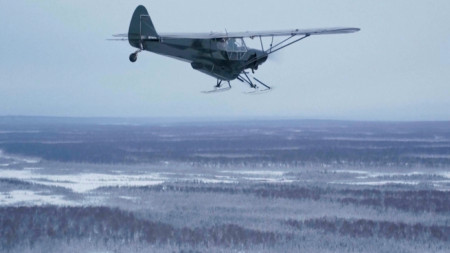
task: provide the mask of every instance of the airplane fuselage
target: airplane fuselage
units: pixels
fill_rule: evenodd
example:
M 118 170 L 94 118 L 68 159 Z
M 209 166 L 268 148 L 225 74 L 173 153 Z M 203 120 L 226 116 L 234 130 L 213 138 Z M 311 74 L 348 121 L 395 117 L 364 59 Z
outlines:
M 206 74 L 223 81 L 230 81 L 235 79 L 246 69 L 256 69 L 267 60 L 268 56 L 264 51 L 253 49 L 245 49 L 238 51 L 227 51 L 220 47 L 224 42 L 213 39 L 189 39 L 167 38 L 162 37 L 152 40 L 145 40 L 142 45 L 142 49 L 148 51 L 180 60 L 190 63 L 192 68 Z

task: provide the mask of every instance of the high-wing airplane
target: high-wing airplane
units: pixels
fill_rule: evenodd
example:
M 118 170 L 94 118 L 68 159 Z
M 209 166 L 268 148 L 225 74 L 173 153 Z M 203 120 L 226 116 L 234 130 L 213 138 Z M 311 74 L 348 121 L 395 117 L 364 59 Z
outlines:
M 272 88 L 255 77 L 250 78 L 250 70 L 253 74 L 267 59 L 270 55 L 295 43 L 314 35 L 338 34 L 358 32 L 359 28 L 338 28 L 304 29 L 273 31 L 225 33 L 158 33 L 155 28 L 146 8 L 142 6 L 138 6 L 133 14 L 129 28 L 128 34 L 117 34 L 113 40 L 128 40 L 131 46 L 139 49 L 128 57 L 131 62 L 137 62 L 138 52 L 147 51 L 185 61 L 191 64 L 192 68 L 215 78 L 217 82 L 213 90 L 205 93 L 224 91 L 231 89 L 230 81 L 237 80 L 247 84 L 256 91 L 267 91 Z M 247 47 L 243 39 L 252 39 L 259 38 L 262 49 L 252 49 Z M 271 39 L 270 45 L 265 50 L 262 37 Z M 275 37 L 282 37 L 281 41 L 277 43 L 273 42 Z M 221 87 L 224 81 L 228 83 L 228 87 Z M 263 89 L 259 89 L 258 84 L 262 85 Z

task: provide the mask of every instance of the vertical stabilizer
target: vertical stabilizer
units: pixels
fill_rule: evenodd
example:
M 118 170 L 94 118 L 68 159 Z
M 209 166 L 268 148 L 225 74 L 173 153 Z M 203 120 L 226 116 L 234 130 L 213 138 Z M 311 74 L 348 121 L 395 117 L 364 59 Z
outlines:
M 141 48 L 141 44 L 142 36 L 146 38 L 151 37 L 157 38 L 159 37 L 155 29 L 152 21 L 149 15 L 147 10 L 144 6 L 140 5 L 136 9 L 132 17 L 130 25 L 128 34 L 128 38 L 130 45 L 137 48 Z

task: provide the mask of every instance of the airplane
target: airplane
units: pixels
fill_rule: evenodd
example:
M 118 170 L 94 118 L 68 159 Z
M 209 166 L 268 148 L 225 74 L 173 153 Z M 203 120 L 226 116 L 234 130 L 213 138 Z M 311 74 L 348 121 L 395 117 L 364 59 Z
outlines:
M 273 88 L 254 77 L 250 78 L 250 70 L 253 75 L 260 65 L 266 62 L 269 56 L 278 51 L 314 35 L 341 34 L 359 32 L 360 28 L 348 28 L 344 27 L 315 29 L 302 29 L 271 31 L 252 32 L 198 33 L 158 33 L 155 28 L 148 12 L 144 6 L 140 5 L 135 10 L 130 23 L 128 34 L 116 34 L 112 40 L 128 40 L 129 44 L 137 50 L 128 57 L 131 62 L 136 62 L 140 52 L 147 51 L 181 60 L 190 63 L 192 68 L 217 79 L 214 89 L 204 93 L 210 93 L 230 90 L 232 87 L 230 82 L 236 79 L 249 85 L 254 91 L 248 93 L 262 91 L 268 91 Z M 252 49 L 247 47 L 244 39 L 252 39 L 259 38 L 262 49 Z M 270 46 L 265 49 L 262 37 L 271 39 Z M 283 37 L 281 41 L 274 44 L 274 37 Z M 222 86 L 222 82 L 228 82 L 227 88 Z M 262 85 L 262 90 L 257 84 Z

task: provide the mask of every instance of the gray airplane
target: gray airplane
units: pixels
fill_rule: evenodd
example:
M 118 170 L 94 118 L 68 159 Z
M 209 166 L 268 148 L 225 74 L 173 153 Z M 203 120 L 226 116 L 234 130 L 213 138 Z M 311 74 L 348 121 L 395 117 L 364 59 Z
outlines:
M 268 58 L 273 53 L 313 35 L 352 33 L 361 30 L 357 28 L 333 28 L 313 29 L 252 32 L 222 33 L 158 33 L 155 28 L 146 8 L 142 6 L 138 6 L 133 14 L 129 28 L 128 34 L 117 34 L 113 40 L 128 40 L 131 46 L 139 49 L 130 55 L 129 59 L 132 63 L 137 61 L 138 55 L 141 51 L 147 51 L 185 61 L 191 64 L 192 68 L 215 78 L 217 82 L 213 90 L 205 93 L 224 91 L 231 89 L 230 81 L 237 79 L 242 82 L 247 84 L 256 91 L 267 91 L 272 88 L 253 76 L 255 83 L 250 77 L 250 71 L 254 73 Z M 254 39 L 259 38 L 261 45 L 261 49 L 253 49 L 247 48 L 244 38 Z M 265 50 L 262 38 L 271 38 L 270 46 Z M 283 37 L 280 42 L 274 44 L 274 37 Z M 228 87 L 221 87 L 224 81 L 228 83 Z M 262 85 L 264 89 L 259 89 L 256 83 Z

